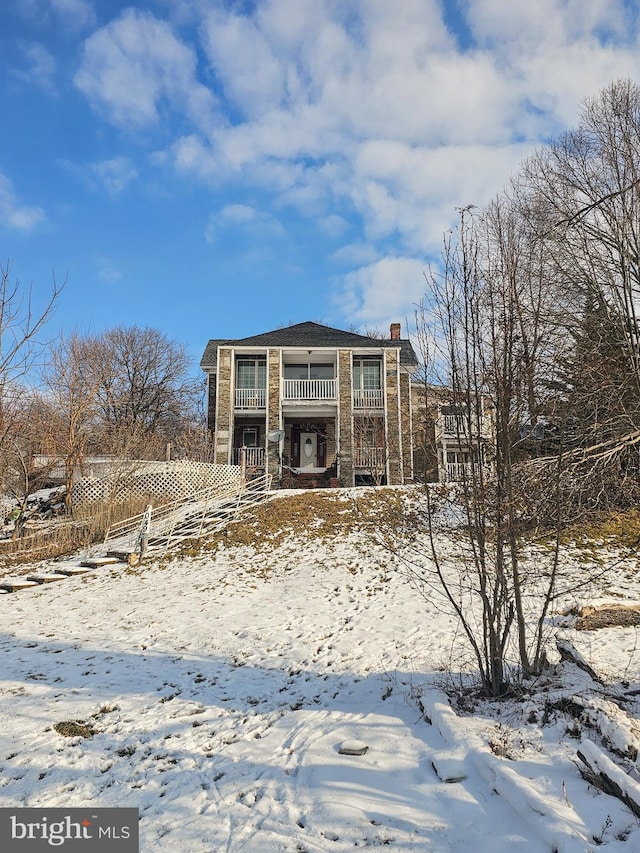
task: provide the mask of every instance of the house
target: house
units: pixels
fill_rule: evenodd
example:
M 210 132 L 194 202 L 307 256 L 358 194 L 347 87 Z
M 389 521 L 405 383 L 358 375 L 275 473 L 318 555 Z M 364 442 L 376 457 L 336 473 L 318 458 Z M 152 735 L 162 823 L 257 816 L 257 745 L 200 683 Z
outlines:
M 487 395 L 455 395 L 449 388 L 427 384 L 416 380 L 412 384 L 412 401 L 413 421 L 415 425 L 413 440 L 415 477 L 422 482 L 457 482 L 470 478 L 473 465 L 483 465 L 488 472 L 491 468 L 490 450 L 494 434 L 493 406 Z
M 305 322 L 237 340 L 209 340 L 200 364 L 208 379 L 208 424 L 213 437 L 214 461 L 218 464 L 244 464 L 248 469 L 265 470 L 284 484 L 322 485 L 331 479 L 345 486 L 360 484 L 402 484 L 413 479 L 413 465 L 411 379 L 418 363 L 409 339 L 402 339 L 400 323 L 391 323 L 389 338 L 373 338 L 311 322 Z

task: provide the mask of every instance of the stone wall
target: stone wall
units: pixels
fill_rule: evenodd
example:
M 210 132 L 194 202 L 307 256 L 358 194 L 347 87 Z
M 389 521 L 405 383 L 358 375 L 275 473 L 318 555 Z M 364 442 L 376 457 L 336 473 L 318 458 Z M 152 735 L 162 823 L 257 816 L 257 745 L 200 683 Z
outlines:
M 339 350 L 338 355 L 338 381 L 339 409 L 336 440 L 339 457 L 339 475 L 342 486 L 350 486 L 354 484 L 354 470 L 353 466 L 354 448 L 353 421 L 353 403 L 352 356 L 350 350 Z
M 401 429 L 401 421 L 399 415 L 400 391 L 399 350 L 389 349 L 385 353 L 386 416 L 387 422 L 387 456 L 388 484 L 394 485 L 403 484 L 403 439 Z
M 403 439 L 402 452 L 404 483 L 412 480 L 414 475 L 413 456 L 413 416 L 411 404 L 411 377 L 407 374 L 401 371 L 400 376 L 400 390 L 401 400 L 400 405 L 401 427 L 401 432 Z
M 267 437 L 270 432 L 282 429 L 280 406 L 280 385 L 281 355 L 279 349 L 270 349 L 267 354 L 267 420 L 266 427 Z M 267 461 L 267 472 L 277 479 L 281 476 L 280 447 L 278 442 L 267 441 L 266 457 Z
M 229 348 L 221 348 L 219 352 L 218 365 L 216 427 L 214 457 L 215 463 L 220 465 L 227 464 L 229 460 L 232 436 L 233 400 L 234 391 L 233 374 L 233 350 Z

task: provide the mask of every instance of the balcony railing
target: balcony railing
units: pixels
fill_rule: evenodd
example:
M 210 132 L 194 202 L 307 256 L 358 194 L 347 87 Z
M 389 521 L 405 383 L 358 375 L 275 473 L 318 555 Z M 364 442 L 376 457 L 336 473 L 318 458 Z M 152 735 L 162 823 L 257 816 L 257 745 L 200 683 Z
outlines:
M 353 404 L 355 409 L 379 409 L 383 408 L 383 393 L 382 389 L 353 389 Z
M 253 410 L 266 408 L 266 389 L 236 389 L 235 394 L 235 407 L 238 409 L 246 409 Z
M 485 438 L 491 436 L 491 422 L 487 417 L 483 417 L 478 421 L 474 418 L 470 419 L 466 416 L 462 415 L 445 414 L 440 416 L 439 422 L 439 427 L 442 433 L 445 438 L 451 438 L 466 439 L 467 441 L 471 438 Z
M 233 464 L 238 465 L 242 464 L 243 452 L 244 450 L 244 459 L 247 467 L 264 467 L 265 463 L 265 449 L 260 447 L 246 447 L 242 448 L 233 448 Z
M 304 401 L 332 401 L 337 399 L 337 381 L 334 379 L 284 379 L 282 382 L 282 394 L 283 400 L 291 401 L 295 400 Z
M 366 469 L 370 471 L 384 468 L 386 459 L 384 447 L 361 447 L 354 450 L 354 467 Z
M 467 427 L 465 419 L 462 415 L 456 415 L 446 414 L 442 416 L 442 431 L 445 436 L 461 437 L 466 435 Z
M 447 482 L 459 482 L 468 480 L 472 477 L 473 469 L 471 463 L 446 463 L 446 478 Z

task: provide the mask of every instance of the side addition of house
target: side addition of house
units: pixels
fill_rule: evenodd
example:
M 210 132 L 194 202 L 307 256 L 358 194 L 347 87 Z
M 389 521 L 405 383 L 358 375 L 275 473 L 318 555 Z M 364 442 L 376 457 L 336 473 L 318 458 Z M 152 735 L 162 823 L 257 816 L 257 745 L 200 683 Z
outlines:
M 272 474 L 276 480 L 290 476 L 314 486 L 334 477 L 344 486 L 359 484 L 402 484 L 413 479 L 411 376 L 418 364 L 410 342 L 401 338 L 400 324 L 391 324 L 389 338 L 379 339 L 347 332 L 309 321 L 243 339 L 209 341 L 200 364 L 208 379 L 208 420 L 214 447 L 214 461 L 218 464 L 240 464 Z

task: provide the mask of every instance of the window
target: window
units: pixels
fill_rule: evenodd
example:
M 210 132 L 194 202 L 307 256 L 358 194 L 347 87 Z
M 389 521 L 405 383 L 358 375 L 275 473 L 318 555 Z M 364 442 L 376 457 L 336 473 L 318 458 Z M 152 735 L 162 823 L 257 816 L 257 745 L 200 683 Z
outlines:
M 290 380 L 303 380 L 334 379 L 334 369 L 332 364 L 284 364 L 284 378 Z
M 249 358 L 237 359 L 236 372 L 236 387 L 239 389 L 266 389 L 266 360 L 259 358 Z
M 447 463 L 450 464 L 461 464 L 459 465 L 467 464 L 471 461 L 469 452 L 465 451 L 451 451 L 447 450 Z
M 353 360 L 353 374 L 354 388 L 358 390 L 377 390 L 381 389 L 381 363 L 380 359 L 373 359 L 359 358 Z
M 242 434 L 242 446 L 247 447 L 257 447 L 258 439 L 258 432 L 257 427 L 244 427 Z

